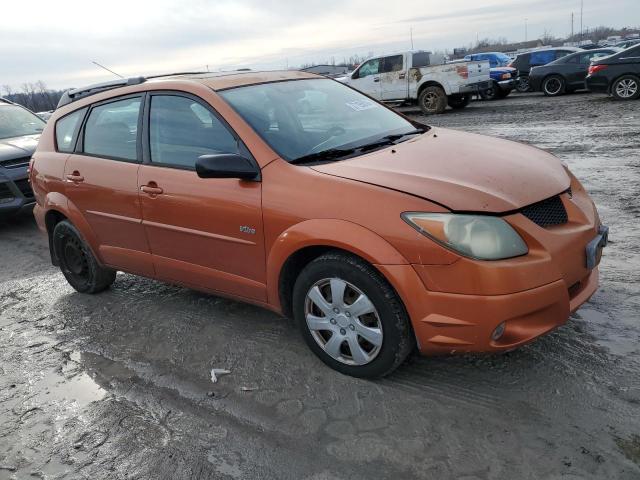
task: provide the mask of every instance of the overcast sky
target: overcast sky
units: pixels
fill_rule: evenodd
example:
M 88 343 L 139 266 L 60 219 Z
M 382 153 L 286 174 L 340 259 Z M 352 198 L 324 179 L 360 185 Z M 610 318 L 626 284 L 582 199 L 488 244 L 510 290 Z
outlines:
M 71 87 L 116 78 L 92 64 L 93 59 L 126 76 L 185 70 L 214 70 L 244 67 L 275 69 L 311 62 L 323 62 L 333 57 L 338 61 L 353 54 L 382 53 L 409 48 L 409 30 L 412 26 L 415 48 L 436 50 L 465 45 L 485 37 L 505 37 L 513 41 L 524 41 L 526 17 L 529 39 L 539 37 L 545 30 L 562 37 L 571 31 L 570 12 L 575 12 L 575 30 L 579 30 L 580 0 L 232 0 L 156 0 L 149 2 L 130 0 L 48 0 L 4 1 L 0 2 L 0 85 L 8 84 L 18 89 L 22 83 L 42 80 L 51 88 Z M 584 26 L 640 26 L 640 0 L 584 0 Z

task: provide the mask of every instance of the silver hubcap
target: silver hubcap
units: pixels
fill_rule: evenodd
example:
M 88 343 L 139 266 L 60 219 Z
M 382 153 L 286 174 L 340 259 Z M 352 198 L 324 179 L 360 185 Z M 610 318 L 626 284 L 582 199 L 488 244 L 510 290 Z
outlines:
M 381 348 L 383 340 L 382 325 L 376 309 L 370 299 L 356 287 L 350 283 L 338 278 L 327 278 L 317 282 L 312 286 L 307 294 L 305 302 L 305 316 L 308 327 L 314 339 L 323 350 L 334 359 L 349 365 L 364 365 L 370 363 L 378 354 Z
M 554 78 L 547 80 L 545 83 L 545 89 L 547 93 L 552 95 L 556 94 L 560 91 L 561 87 L 561 81 L 555 78 Z
M 625 79 L 621 81 L 616 85 L 616 92 L 619 97 L 625 98 L 629 98 L 635 95 L 638 90 L 638 86 L 637 82 L 631 79 Z

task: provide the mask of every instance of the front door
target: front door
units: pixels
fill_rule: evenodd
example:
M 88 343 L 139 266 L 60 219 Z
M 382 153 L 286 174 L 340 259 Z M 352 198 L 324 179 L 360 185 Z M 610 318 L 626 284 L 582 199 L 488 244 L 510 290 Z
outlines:
M 378 100 L 382 100 L 380 82 L 380 75 L 381 59 L 371 59 L 361 65 L 352 75 L 349 85 L 366 94 Z
M 143 207 L 143 224 L 148 238 L 157 276 L 168 281 L 174 281 L 194 287 L 262 301 L 266 300 L 265 260 L 261 203 L 261 183 L 236 179 L 206 179 L 198 177 L 195 171 L 196 160 L 200 155 L 216 153 L 239 153 L 245 156 L 251 156 L 242 143 L 209 105 L 194 96 L 170 93 L 150 93 L 147 122 L 148 141 L 145 145 L 145 163 L 140 167 L 138 181 Z
M 98 243 L 98 255 L 104 263 L 125 271 L 146 276 L 153 276 L 153 265 L 142 222 L 142 213 L 138 189 L 137 178 L 141 160 L 141 152 L 138 141 L 138 127 L 143 97 L 139 95 L 94 105 L 89 112 L 88 117 L 80 134 L 76 151 L 70 155 L 65 165 L 66 194 L 71 204 L 77 208 L 87 222 Z

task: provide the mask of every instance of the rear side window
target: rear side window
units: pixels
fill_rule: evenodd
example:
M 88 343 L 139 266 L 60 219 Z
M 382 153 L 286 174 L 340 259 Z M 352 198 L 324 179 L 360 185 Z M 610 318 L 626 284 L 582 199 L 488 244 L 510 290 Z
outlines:
M 556 59 L 558 59 L 566 56 L 574 52 L 562 50 L 558 50 L 557 52 L 556 50 Z
M 555 51 L 551 51 L 547 50 L 548 51 L 544 51 L 532 52 L 530 55 L 530 63 L 532 66 L 541 65 L 545 65 L 556 59 Z
M 56 122 L 55 129 L 57 150 L 60 152 L 73 152 L 75 145 L 78 131 L 82 120 L 88 108 L 82 108 L 63 117 Z
M 149 130 L 151 161 L 153 163 L 186 168 L 195 168 L 196 160 L 202 155 L 218 153 L 239 153 L 238 144 L 235 138 L 221 121 L 207 108 L 195 100 L 185 97 L 170 95 L 154 95 L 151 100 Z
M 382 66 L 381 73 L 385 73 L 399 71 L 403 71 L 403 55 L 393 55 L 395 56 L 390 56 L 382 58 Z
M 430 56 L 428 52 L 416 52 L 418 53 L 413 53 L 412 58 L 412 66 L 415 67 L 421 67 L 428 66 L 430 63 Z M 467 59 L 468 56 L 464 58 Z
M 137 133 L 141 102 L 141 98 L 136 97 L 97 106 L 92 109 L 86 123 L 84 137 L 84 152 L 88 154 L 103 157 L 133 161 L 137 160 Z

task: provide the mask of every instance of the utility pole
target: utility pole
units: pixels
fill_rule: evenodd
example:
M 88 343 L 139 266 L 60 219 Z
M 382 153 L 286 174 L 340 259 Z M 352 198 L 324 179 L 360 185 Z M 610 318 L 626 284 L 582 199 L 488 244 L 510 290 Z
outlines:
M 573 36 L 574 38 L 574 14 L 575 13 L 571 12 L 571 39 L 572 43 L 574 41 Z
M 581 0 L 580 20 L 580 42 L 584 41 L 583 40 L 583 6 L 584 0 Z

